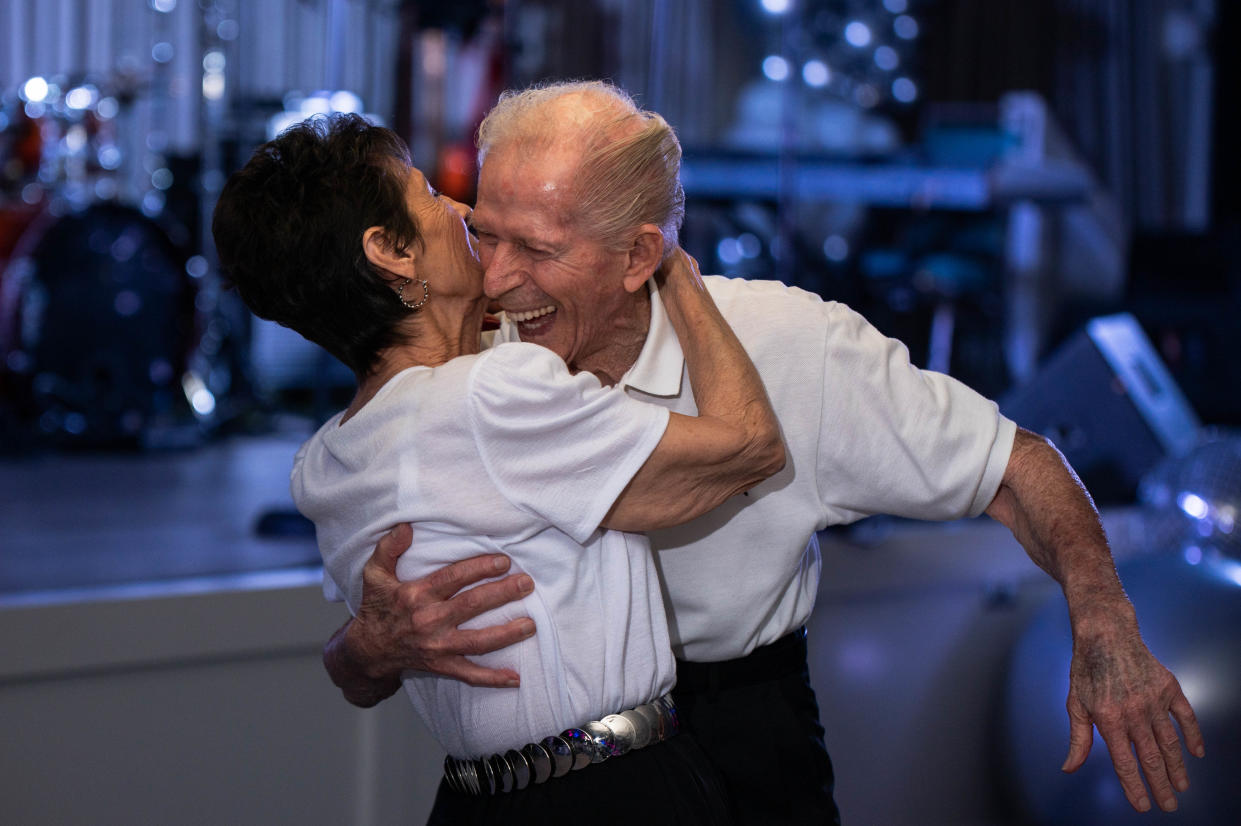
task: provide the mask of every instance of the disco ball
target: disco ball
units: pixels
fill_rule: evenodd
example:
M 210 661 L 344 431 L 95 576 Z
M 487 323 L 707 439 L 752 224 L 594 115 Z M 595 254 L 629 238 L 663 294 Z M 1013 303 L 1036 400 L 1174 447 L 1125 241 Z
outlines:
M 1220 555 L 1241 561 L 1241 435 L 1209 437 L 1185 455 L 1166 459 L 1149 472 L 1140 484 L 1138 493 L 1146 526 L 1147 550 L 1175 550 L 1181 552 L 1191 564 Z

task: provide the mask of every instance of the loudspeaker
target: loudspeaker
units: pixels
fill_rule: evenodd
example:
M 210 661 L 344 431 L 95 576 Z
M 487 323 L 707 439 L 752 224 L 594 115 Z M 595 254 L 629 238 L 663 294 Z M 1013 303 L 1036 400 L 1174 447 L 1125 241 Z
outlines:
M 1199 420 L 1135 318 L 1127 313 L 1092 319 L 1049 357 L 1030 382 L 1016 389 L 1000 402 L 1002 412 L 1021 426 L 1050 438 L 1063 453 L 1097 501 L 1111 504 L 1133 502 L 1141 477 L 1165 456 L 1184 454 L 1199 441 Z

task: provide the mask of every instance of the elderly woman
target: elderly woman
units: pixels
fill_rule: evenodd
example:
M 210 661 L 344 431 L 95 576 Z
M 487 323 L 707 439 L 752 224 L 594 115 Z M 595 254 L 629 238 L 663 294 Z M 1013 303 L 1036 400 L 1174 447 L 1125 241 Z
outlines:
M 572 375 L 557 355 L 537 345 L 511 342 L 480 353 L 480 330 L 488 301 L 466 207 L 434 192 L 396 135 L 351 115 L 307 121 L 261 147 L 222 190 L 212 228 L 222 265 L 250 308 L 323 346 L 356 372 L 358 392 L 347 409 L 331 418 L 297 454 L 292 482 L 296 505 L 315 522 L 327 573 L 356 615 L 363 599 L 363 569 L 371 549 L 395 520 L 413 523 L 413 544 L 397 563 L 397 577 L 409 580 L 476 553 L 504 553 L 536 583 L 528 597 L 479 616 L 472 624 L 481 628 L 528 614 L 538 634 L 477 661 L 522 675 L 516 688 L 484 688 L 413 671 L 402 675 L 406 693 L 450 757 L 432 821 L 514 823 L 577 810 L 592 821 L 725 822 L 722 797 L 705 756 L 688 735 L 677 736 L 675 707 L 668 696 L 675 674 L 658 582 L 644 536 L 630 532 L 686 522 L 778 471 L 785 460 L 777 424 L 756 372 L 703 289 L 692 260 L 678 251 L 667 256 L 660 226 L 679 217 L 680 198 L 664 206 L 660 222 L 631 227 L 626 245 L 599 262 L 598 278 L 618 278 L 638 290 L 654 275 L 685 351 L 700 415 L 688 418 L 639 402 L 585 374 Z M 641 164 L 661 130 L 638 123 L 617 136 Z M 639 794 L 640 808 L 618 806 L 626 794 Z

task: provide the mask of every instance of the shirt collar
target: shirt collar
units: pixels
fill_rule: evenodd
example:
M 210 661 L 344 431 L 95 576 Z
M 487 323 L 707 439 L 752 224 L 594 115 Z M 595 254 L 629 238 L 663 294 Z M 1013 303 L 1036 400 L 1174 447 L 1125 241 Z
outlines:
M 652 279 L 648 283 L 650 294 L 650 324 L 643 347 L 636 362 L 620 379 L 621 388 L 632 388 L 651 396 L 672 397 L 680 395 L 685 356 L 663 305 L 661 297 Z M 501 326 L 495 337 L 496 342 L 520 341 L 516 327 L 505 314 L 500 314 Z
M 662 298 L 652 279 L 647 282 L 650 293 L 650 322 L 644 345 L 635 363 L 620 379 L 621 388 L 632 388 L 648 395 L 671 398 L 680 395 L 684 365 L 684 354 L 662 302 Z

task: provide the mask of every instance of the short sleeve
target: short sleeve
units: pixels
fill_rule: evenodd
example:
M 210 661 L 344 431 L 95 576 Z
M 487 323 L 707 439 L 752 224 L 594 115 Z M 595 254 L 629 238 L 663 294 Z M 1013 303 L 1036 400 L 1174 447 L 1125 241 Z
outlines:
M 880 333 L 856 313 L 841 305 L 824 305 L 828 313 L 818 475 L 823 500 L 850 510 L 852 519 L 877 512 L 921 519 L 949 519 L 980 514 L 989 504 L 1000 484 L 1011 450 L 1016 425 L 1001 415 L 996 404 L 950 376 L 914 367 L 903 344 Z
M 620 388 L 605 388 L 591 373 L 570 374 L 563 361 L 548 349 L 528 343 L 506 343 L 484 352 L 471 372 L 467 408 L 474 439 L 487 472 L 501 493 L 513 504 L 543 519 L 582 544 L 596 530 L 619 495 L 655 449 L 667 426 L 669 414 L 665 409 L 630 399 Z

